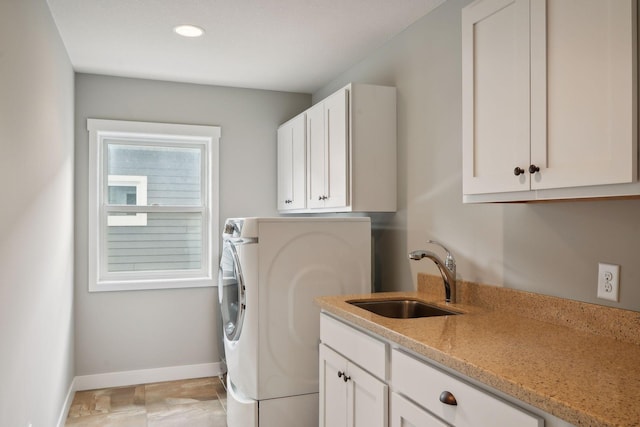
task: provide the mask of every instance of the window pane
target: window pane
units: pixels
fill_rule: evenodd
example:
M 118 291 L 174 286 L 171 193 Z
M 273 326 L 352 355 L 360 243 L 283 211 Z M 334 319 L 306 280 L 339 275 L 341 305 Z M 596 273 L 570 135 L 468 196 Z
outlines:
M 132 176 L 140 178 L 146 177 L 147 193 L 147 204 L 163 206 L 172 205 L 201 205 L 201 149 L 191 147 L 171 147 L 136 145 L 121 144 L 107 141 L 108 152 L 107 171 L 110 181 L 112 176 Z M 136 203 L 128 203 L 112 195 L 110 186 L 109 195 L 109 204 L 141 204 L 139 199 Z M 118 188 L 120 192 L 125 191 Z
M 108 226 L 107 231 L 107 272 L 132 271 L 199 270 L 202 266 L 202 213 L 145 213 L 147 226 Z
M 138 204 L 137 203 L 137 195 L 136 197 L 137 190 L 135 186 L 110 186 L 108 200 L 109 198 L 109 204 L 134 205 Z

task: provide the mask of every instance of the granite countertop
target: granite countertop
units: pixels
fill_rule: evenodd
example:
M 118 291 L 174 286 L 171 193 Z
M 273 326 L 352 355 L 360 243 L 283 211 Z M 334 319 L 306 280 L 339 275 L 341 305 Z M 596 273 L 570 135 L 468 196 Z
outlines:
M 469 287 L 465 287 L 467 298 L 458 298 L 461 303 L 444 305 L 444 302 L 435 304 L 464 313 L 463 315 L 412 319 L 393 319 L 379 316 L 347 303 L 351 299 L 377 299 L 389 297 L 405 297 L 434 302 L 442 300 L 422 292 L 386 293 L 344 296 L 321 297 L 316 300 L 322 309 L 454 370 L 573 424 L 580 426 L 640 426 L 640 345 L 633 340 L 613 338 L 605 331 L 592 331 L 575 325 L 566 319 L 539 319 L 528 317 L 528 309 L 501 310 L 495 307 L 487 307 L 478 297 L 475 305 Z M 629 327 L 636 327 L 640 319 L 640 313 L 614 309 L 611 314 L 605 307 L 604 312 L 610 316 L 620 312 L 630 320 Z M 587 304 L 564 300 L 570 305 L 578 304 L 576 316 L 587 315 L 586 324 L 593 320 Z M 517 292 L 520 301 L 534 311 L 540 297 L 532 294 L 532 302 L 527 303 L 527 293 Z M 605 316 L 614 329 L 622 329 L 617 321 L 613 323 Z M 632 333 L 624 330 L 621 335 Z

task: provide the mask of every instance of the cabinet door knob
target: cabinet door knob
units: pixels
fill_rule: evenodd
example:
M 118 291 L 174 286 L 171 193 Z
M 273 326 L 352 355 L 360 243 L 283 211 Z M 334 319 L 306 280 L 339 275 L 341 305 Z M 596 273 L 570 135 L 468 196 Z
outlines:
M 443 391 L 440 396 L 439 399 L 442 403 L 453 406 L 457 406 L 457 402 L 453 394 L 448 391 Z
M 352 378 L 348 376 L 347 376 L 345 372 L 339 371 L 338 370 L 338 374 L 337 374 L 339 378 L 343 378 L 344 382 L 346 382 Z
M 533 164 L 529 166 L 529 173 L 532 174 L 533 174 L 540 171 L 540 168 Z
M 515 176 L 519 176 L 520 174 L 524 174 L 525 172 L 525 170 L 519 167 L 516 167 L 514 170 L 514 174 Z

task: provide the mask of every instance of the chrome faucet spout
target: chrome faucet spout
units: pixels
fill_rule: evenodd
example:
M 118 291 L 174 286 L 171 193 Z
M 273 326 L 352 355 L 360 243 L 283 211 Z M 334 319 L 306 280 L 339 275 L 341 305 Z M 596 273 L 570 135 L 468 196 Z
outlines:
M 414 260 L 420 260 L 424 258 L 428 258 L 434 262 L 440 271 L 442 277 L 445 290 L 445 302 L 450 303 L 456 301 L 456 265 L 455 260 L 449 251 L 436 241 L 427 241 L 430 243 L 443 247 L 447 253 L 446 260 L 442 261 L 435 253 L 425 250 L 417 250 L 409 253 L 409 259 Z
M 427 256 L 427 251 L 421 250 L 417 250 L 409 253 L 409 258 L 412 260 L 420 260 L 425 257 Z

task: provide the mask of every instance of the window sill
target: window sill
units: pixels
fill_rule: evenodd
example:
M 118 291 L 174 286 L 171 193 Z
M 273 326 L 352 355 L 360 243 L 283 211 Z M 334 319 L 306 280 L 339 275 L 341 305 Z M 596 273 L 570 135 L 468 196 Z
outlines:
M 197 277 L 199 278 L 171 279 L 135 280 L 101 281 L 89 285 L 88 292 L 134 291 L 139 290 L 177 289 L 207 287 L 212 287 L 216 286 L 216 282 L 211 278 Z

